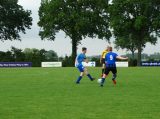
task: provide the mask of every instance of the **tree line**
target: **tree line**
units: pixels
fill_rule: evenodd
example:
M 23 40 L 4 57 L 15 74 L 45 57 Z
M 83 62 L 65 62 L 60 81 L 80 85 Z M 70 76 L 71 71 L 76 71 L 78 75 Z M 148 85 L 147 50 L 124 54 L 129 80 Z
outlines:
M 77 47 L 81 42 L 81 40 L 87 37 L 93 38 L 93 44 L 94 42 L 94 38 L 97 37 L 100 39 L 103 39 L 109 42 L 111 37 L 114 37 L 116 46 L 118 48 L 126 49 L 132 52 L 132 58 L 138 58 L 137 59 L 137 64 L 139 67 L 142 57 L 142 50 L 146 47 L 146 43 L 156 44 L 158 39 L 160 36 L 160 0 L 41 0 L 41 5 L 39 9 L 39 20 L 38 24 L 41 29 L 39 33 L 42 40 L 46 39 L 54 41 L 57 33 L 62 30 L 72 41 L 72 53 L 71 57 L 72 65 L 74 65 L 74 61 L 77 54 Z M 21 32 L 25 33 L 25 29 L 29 29 L 32 24 L 31 11 L 22 9 L 24 8 L 17 4 L 18 0 L 0 0 L 0 40 L 11 40 L 20 39 L 19 33 Z M 135 57 L 135 51 L 138 50 L 138 55 Z
M 34 48 L 25 48 L 24 50 L 13 47 L 11 47 L 11 49 L 5 52 L 4 51 L 0 51 L 0 62 L 32 62 L 32 66 L 35 67 L 41 67 L 41 62 L 49 62 L 58 61 L 62 62 L 62 66 L 65 67 L 71 67 L 72 65 L 72 58 L 71 56 L 59 57 L 58 56 L 56 52 L 52 50 L 47 51 L 44 49 L 39 49 L 41 50 Z M 143 53 L 142 56 L 142 61 L 149 61 L 147 62 L 158 61 L 159 63 L 160 59 L 160 53 L 156 53 L 148 55 L 148 54 Z M 100 56 L 98 55 L 96 56 L 91 56 L 87 58 L 91 60 L 89 61 L 94 61 L 96 62 L 96 66 L 101 66 L 100 61 Z M 129 62 L 129 66 L 137 66 L 137 59 L 132 59 L 132 54 L 125 54 L 130 58 Z M 139 54 L 135 53 L 135 57 L 136 56 Z
M 10 48 L 12 49 L 5 52 L 4 51 L 0 51 L 0 62 L 32 62 L 32 66 L 35 67 L 39 67 L 41 66 L 41 62 L 48 61 L 48 62 L 51 61 L 56 61 L 58 60 L 58 56 L 57 53 L 52 50 L 47 51 L 44 49 L 38 50 L 40 49 L 32 48 L 25 48 L 24 50 L 13 47 Z

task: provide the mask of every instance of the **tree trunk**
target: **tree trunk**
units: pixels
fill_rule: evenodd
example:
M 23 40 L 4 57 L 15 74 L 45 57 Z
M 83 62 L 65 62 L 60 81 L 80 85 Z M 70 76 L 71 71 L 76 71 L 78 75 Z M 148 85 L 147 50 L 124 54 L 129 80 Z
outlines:
M 77 55 L 77 39 L 76 38 L 72 38 L 72 64 L 74 67 L 75 63 L 75 59 Z
M 145 40 L 144 39 L 145 29 L 143 29 L 139 32 L 139 36 L 138 40 L 139 38 L 138 47 L 138 55 L 137 66 L 141 66 L 141 59 L 142 47 L 142 43 L 144 42 L 141 42 Z
M 138 55 L 137 66 L 141 66 L 141 54 L 142 50 L 141 43 L 139 43 L 138 48 Z
M 132 51 L 132 59 L 134 59 L 134 51 L 132 49 L 131 53 Z

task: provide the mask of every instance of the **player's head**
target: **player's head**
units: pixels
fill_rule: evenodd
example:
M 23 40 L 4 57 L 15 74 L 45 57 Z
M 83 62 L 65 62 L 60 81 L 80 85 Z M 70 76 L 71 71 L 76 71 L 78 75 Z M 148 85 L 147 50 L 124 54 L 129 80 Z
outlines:
M 109 53 L 110 52 L 112 52 L 112 47 L 110 45 L 108 48 Z
M 106 49 L 106 51 L 109 51 L 109 47 L 111 46 L 107 46 Z
M 86 53 L 87 52 L 87 48 L 85 47 L 83 47 L 82 50 L 83 53 Z

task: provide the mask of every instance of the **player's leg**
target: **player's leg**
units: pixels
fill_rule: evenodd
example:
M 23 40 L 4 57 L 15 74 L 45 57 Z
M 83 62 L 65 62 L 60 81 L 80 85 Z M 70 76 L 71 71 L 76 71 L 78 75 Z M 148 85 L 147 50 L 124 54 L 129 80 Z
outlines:
M 103 87 L 105 80 L 105 79 L 108 75 L 110 70 L 107 68 L 105 68 L 105 70 L 103 74 L 102 80 L 100 86 Z
M 116 83 L 117 71 L 116 67 L 112 69 L 112 75 L 113 73 L 112 80 L 113 82 L 116 86 L 117 81 Z
M 84 72 L 81 72 L 80 75 L 77 80 L 76 83 L 79 84 L 81 79 L 82 79 L 82 78 L 84 74 Z
M 102 77 L 102 81 L 101 81 L 100 85 L 102 88 L 105 81 L 105 79 L 107 75 L 104 73 Z
M 101 77 L 103 77 L 103 74 L 105 70 L 105 60 L 104 57 L 101 61 L 102 65 L 102 72 Z
M 101 74 L 102 78 L 105 70 L 105 63 L 103 63 L 102 66 L 102 76 Z
M 87 68 L 84 68 L 84 71 L 85 73 L 91 81 L 95 80 L 96 79 L 92 77 L 89 73 Z
M 80 72 L 80 76 L 77 78 L 76 83 L 79 84 L 81 80 L 84 75 L 84 68 L 82 65 L 77 67 L 78 68 Z

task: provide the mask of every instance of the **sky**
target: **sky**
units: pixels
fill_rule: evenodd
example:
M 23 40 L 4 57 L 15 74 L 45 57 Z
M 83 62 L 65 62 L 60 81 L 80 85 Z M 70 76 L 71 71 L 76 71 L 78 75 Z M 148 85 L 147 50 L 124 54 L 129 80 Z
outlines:
M 37 24 L 38 20 L 39 22 L 38 12 L 38 8 L 39 10 L 41 0 L 19 0 L 19 4 L 23 6 L 25 10 L 31 10 L 32 12 L 33 24 L 30 30 L 26 30 L 26 34 L 21 34 L 21 41 L 3 41 L 5 42 L 0 41 L 0 49 L 1 51 L 5 51 L 10 50 L 11 46 L 22 49 L 29 48 L 33 48 L 49 50 L 54 50 L 58 55 L 59 56 L 71 55 L 71 47 L 72 47 L 71 43 L 71 39 L 65 35 L 65 33 L 61 31 L 60 32 L 56 34 L 56 37 L 54 41 L 50 41 L 44 40 L 43 42 L 38 34 L 40 29 Z M 102 51 L 103 50 L 104 50 L 107 45 L 109 45 L 107 41 L 95 38 L 94 39 L 90 38 L 86 38 L 81 41 L 81 44 L 78 45 L 78 49 L 77 53 L 80 53 L 82 47 L 87 47 L 88 49 L 87 55 L 89 56 L 96 55 L 100 55 Z M 143 53 L 146 53 L 151 54 L 155 52 L 160 52 L 160 38 L 155 46 L 148 43 L 147 44 L 145 49 L 144 47 Z M 123 55 L 131 52 L 124 50 L 118 50 L 114 49 L 114 51 L 118 53 L 119 55 Z M 114 40 L 112 37 L 111 42 L 111 46 L 115 47 L 114 46 L 113 42 Z

